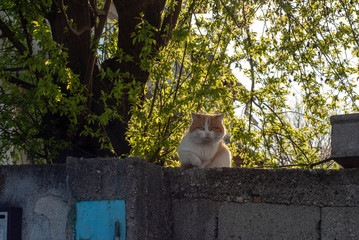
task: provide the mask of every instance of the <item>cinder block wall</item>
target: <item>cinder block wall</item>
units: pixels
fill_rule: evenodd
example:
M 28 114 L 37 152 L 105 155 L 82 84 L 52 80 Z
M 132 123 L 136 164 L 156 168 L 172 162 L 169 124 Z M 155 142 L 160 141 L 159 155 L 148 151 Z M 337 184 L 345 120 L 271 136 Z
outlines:
M 54 239 L 73 239 L 76 220 L 76 203 L 82 201 L 109 200 L 124 200 L 126 205 L 126 239 L 293 239 L 359 239 L 359 169 L 331 171 L 315 170 L 296 170 L 224 169 L 195 169 L 163 168 L 136 158 L 116 159 L 86 159 L 68 158 L 67 163 L 63 165 L 42 165 L 10 166 L 0 167 L 0 207 L 23 207 L 22 232 L 23 239 L 45 240 Z
M 311 239 L 359 239 L 359 169 L 331 171 L 317 170 L 282 169 L 278 170 L 246 169 L 192 169 L 183 171 L 179 169 L 165 169 L 171 191 L 172 199 L 173 233 L 172 239 Z

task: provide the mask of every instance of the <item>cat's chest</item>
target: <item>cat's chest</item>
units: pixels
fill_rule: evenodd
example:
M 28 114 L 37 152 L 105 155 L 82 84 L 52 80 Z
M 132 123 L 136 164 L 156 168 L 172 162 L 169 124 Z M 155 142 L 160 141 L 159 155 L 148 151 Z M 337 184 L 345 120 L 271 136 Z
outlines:
M 218 147 L 218 142 L 204 144 L 193 140 L 189 135 L 186 135 L 183 139 L 179 147 L 180 150 L 182 150 L 191 152 L 201 159 L 206 161 L 212 159 L 215 154 L 216 154 Z
M 198 146 L 195 146 L 194 150 L 198 156 L 201 160 L 208 160 L 212 159 L 215 154 L 216 154 L 218 146 L 218 144 L 213 144 L 209 145 L 205 144 L 195 144 Z

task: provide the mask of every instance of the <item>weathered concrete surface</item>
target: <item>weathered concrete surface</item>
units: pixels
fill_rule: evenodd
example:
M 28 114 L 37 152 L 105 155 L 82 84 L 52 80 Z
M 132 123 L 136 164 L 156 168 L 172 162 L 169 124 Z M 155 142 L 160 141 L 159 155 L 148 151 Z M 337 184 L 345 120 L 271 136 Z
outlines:
M 243 202 L 257 202 L 292 205 L 325 206 L 340 206 L 344 207 L 353 206 L 359 206 L 359 170 L 354 169 L 334 170 L 330 171 L 318 170 L 290 169 L 267 170 L 261 169 L 232 169 L 228 168 L 216 169 L 192 169 L 184 170 L 176 168 L 168 168 L 163 170 L 165 171 L 170 183 L 171 192 L 174 198 L 208 199 L 216 201 Z
M 52 240 L 62 240 L 66 235 L 67 213 L 69 209 L 67 202 L 65 201 L 63 197 L 52 195 L 47 195 L 40 198 L 36 203 L 34 211 L 38 214 L 44 215 L 48 220 L 50 231 L 50 235 Z
M 170 239 L 171 224 L 170 222 L 171 200 L 168 191 L 168 184 L 161 167 L 146 162 L 137 158 L 115 159 L 117 158 L 99 159 L 87 159 L 67 158 L 67 164 L 69 200 L 72 205 L 78 201 L 91 200 L 115 200 L 113 199 L 125 200 L 126 204 L 126 215 L 127 239 Z
M 136 158 L 116 159 L 85 159 L 69 158 L 66 165 L 41 165 L 0 167 L 0 207 L 23 207 L 23 239 L 47 240 L 52 239 L 73 239 L 73 233 L 76 220 L 76 202 L 91 200 L 124 200 L 126 204 L 126 239 L 311 239 L 358 239 L 359 199 L 359 169 L 353 169 L 333 171 L 311 170 L 297 170 L 221 169 L 195 169 L 163 168 Z
M 207 240 L 216 239 L 218 235 L 218 203 L 213 201 L 204 199 L 198 200 L 181 199 L 179 200 L 175 200 L 173 204 L 173 234 L 172 239 L 176 240 L 185 239 Z
M 66 172 L 66 165 L 24 165 L 20 166 L 0 166 L 0 203 L 1 207 L 21 207 L 23 210 L 22 235 L 22 239 L 50 240 L 55 239 L 66 239 L 64 233 L 61 229 L 65 230 L 65 224 L 67 217 L 67 204 L 57 204 L 55 201 L 49 204 L 44 202 L 44 198 L 53 199 L 55 198 L 63 203 L 67 203 Z M 63 233 L 59 237 L 52 234 Z M 48 204 L 47 207 L 43 204 Z
M 354 114 L 348 114 L 332 116 L 331 119 L 332 130 L 331 145 L 332 148 L 331 153 L 331 157 L 344 167 L 348 168 L 355 167 L 359 167 L 359 112 Z
M 321 218 L 320 207 L 306 206 L 298 206 L 257 203 L 246 203 L 220 202 L 203 199 L 199 200 L 183 199 L 177 200 L 173 203 L 173 235 L 172 239 L 220 240 L 235 239 L 244 239 L 249 240 L 266 239 L 270 240 L 275 239 L 320 239 L 320 228 Z
M 351 240 L 355 240 L 359 239 L 359 207 L 326 207 L 322 209 L 322 230 L 321 228 L 322 236 L 321 240 L 331 240 L 340 239 Z
M 318 229 L 320 222 L 320 207 L 302 206 L 290 206 L 273 204 L 253 203 L 222 203 L 219 209 L 218 226 L 218 240 L 237 239 L 255 240 L 259 239 L 263 240 L 282 239 L 305 239 L 307 240 L 320 238 Z

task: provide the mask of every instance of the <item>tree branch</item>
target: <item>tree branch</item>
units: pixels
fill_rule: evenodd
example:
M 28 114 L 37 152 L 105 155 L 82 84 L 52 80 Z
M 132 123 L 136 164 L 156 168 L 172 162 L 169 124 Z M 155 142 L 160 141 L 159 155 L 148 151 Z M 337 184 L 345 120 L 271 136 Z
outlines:
M 29 90 L 34 88 L 36 86 L 34 85 L 26 82 L 11 75 L 8 75 L 8 82 L 14 84 L 15 84 L 25 89 Z
M 248 44 L 248 48 L 247 50 L 249 57 L 250 68 L 251 82 L 250 98 L 249 105 L 249 124 L 248 131 L 250 134 L 251 130 L 251 126 L 253 115 L 253 110 L 254 92 L 255 85 L 254 68 L 253 57 L 251 53 L 252 43 L 249 29 L 247 27 L 246 31 Z
M 323 164 L 333 160 L 330 156 L 329 158 L 323 160 L 315 163 L 310 164 L 309 167 L 312 168 L 315 166 Z
M 98 41 L 99 41 L 104 28 L 105 24 L 107 20 L 107 16 L 110 8 L 111 0 L 106 0 L 104 7 L 101 11 L 105 14 L 103 16 L 102 13 L 99 17 L 99 23 L 95 28 L 95 34 L 94 36 L 92 48 L 90 53 L 90 57 L 88 61 L 88 66 L 86 70 L 85 79 L 86 84 L 87 82 L 88 96 L 88 108 L 89 110 L 92 103 L 92 99 L 91 96 L 93 81 L 93 73 L 97 57 L 96 56 L 96 50 L 98 45 Z M 92 6 L 92 4 L 97 8 L 95 3 L 94 0 L 90 0 Z
M 107 16 L 108 12 L 108 10 L 106 10 L 106 6 L 107 4 L 111 5 L 109 4 L 112 2 L 107 0 L 105 3 L 104 9 L 98 9 L 97 5 L 97 1 L 95 0 L 89 0 L 90 5 L 92 10 L 95 14 L 95 15 L 100 16 Z
M 160 29 L 160 38 L 161 36 L 162 38 L 161 45 L 162 45 L 168 42 L 171 37 L 170 38 L 170 34 L 175 27 L 177 23 L 180 11 L 181 11 L 182 5 L 182 0 L 177 0 L 179 1 L 173 3 L 177 5 L 174 7 L 174 11 L 166 16 L 165 17 L 162 23 L 162 25 Z M 166 31 L 168 25 L 168 28 L 167 37 L 163 37 L 162 36 L 166 34 Z M 194 6 L 194 2 L 193 5 L 191 6 Z
M 280 134 L 283 136 L 287 138 L 293 145 L 293 146 L 297 147 L 298 150 L 302 153 L 305 158 L 306 158 L 307 162 L 311 162 L 310 161 L 308 157 L 298 144 L 295 142 L 289 134 L 287 135 Z M 272 107 L 265 103 L 261 103 L 265 106 L 272 112 L 282 125 L 283 126 L 287 126 L 274 110 Z M 254 101 L 252 102 L 255 104 L 257 104 Z M 279 134 L 278 132 L 277 134 Z
M 106 22 L 111 3 L 111 0 L 106 0 L 105 4 L 103 9 L 96 11 L 100 11 L 98 15 L 100 20 L 98 25 L 95 29 L 95 32 L 94 41 L 98 41 L 101 36 L 102 33 Z M 92 4 L 94 4 L 93 1 L 95 0 L 91 0 Z
M 25 70 L 29 69 L 27 68 L 29 67 L 15 67 L 11 68 L 12 67 L 8 68 L 3 68 L 3 71 L 14 72 Z
M 7 23 L 3 22 L 0 18 L 0 30 L 2 31 L 1 36 L 1 37 L 5 37 L 9 39 L 10 42 L 14 45 L 17 50 L 21 52 L 21 54 L 25 54 L 24 53 L 27 49 L 20 41 L 16 39 L 15 35 L 11 30 L 6 24 Z
M 346 17 L 348 21 L 351 31 L 353 35 L 353 39 L 355 42 L 357 47 L 358 45 L 359 47 L 359 39 L 356 34 L 355 29 L 355 27 L 353 25 L 353 21 L 351 16 L 349 12 L 348 13 L 348 9 L 347 7 L 342 0 L 339 0 L 339 1 L 341 4 L 345 12 Z
M 329 162 L 333 160 L 332 158 L 329 158 L 322 160 L 314 163 L 301 165 L 302 164 L 295 164 L 283 165 L 279 166 L 279 168 L 296 167 L 304 167 L 302 166 L 309 167 L 311 169 L 316 166 L 321 165 L 325 163 Z
M 64 4 L 64 0 L 60 0 L 60 9 L 64 16 L 66 21 L 66 25 L 68 28 L 74 35 L 79 36 L 86 32 L 91 30 L 92 29 L 88 26 L 82 27 L 81 29 L 77 30 L 76 29 L 72 27 L 71 22 L 68 17 L 67 13 L 66 13 Z
M 21 11 L 19 10 L 18 12 L 20 19 L 24 34 L 25 34 L 27 46 L 30 54 L 31 56 L 33 53 L 32 42 L 31 37 L 27 29 L 27 21 L 24 17 Z

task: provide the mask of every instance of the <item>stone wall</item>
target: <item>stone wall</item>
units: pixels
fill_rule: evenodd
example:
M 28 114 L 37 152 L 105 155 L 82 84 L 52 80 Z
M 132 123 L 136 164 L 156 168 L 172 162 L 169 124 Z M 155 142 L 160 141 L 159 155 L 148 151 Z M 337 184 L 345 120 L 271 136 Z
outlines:
M 329 171 L 319 170 L 292 170 L 287 169 L 273 170 L 249 169 L 195 169 L 163 168 L 136 158 L 118 159 L 84 159 L 68 158 L 66 165 L 41 165 L 7 166 L 0 168 L 0 207 L 19 207 L 23 208 L 22 227 L 22 239 L 75 239 L 79 238 L 75 230 L 76 220 L 76 207 L 79 202 L 106 200 L 110 201 L 121 200 L 125 202 L 125 218 L 126 232 L 121 239 L 279 239 L 359 239 L 359 169 Z

